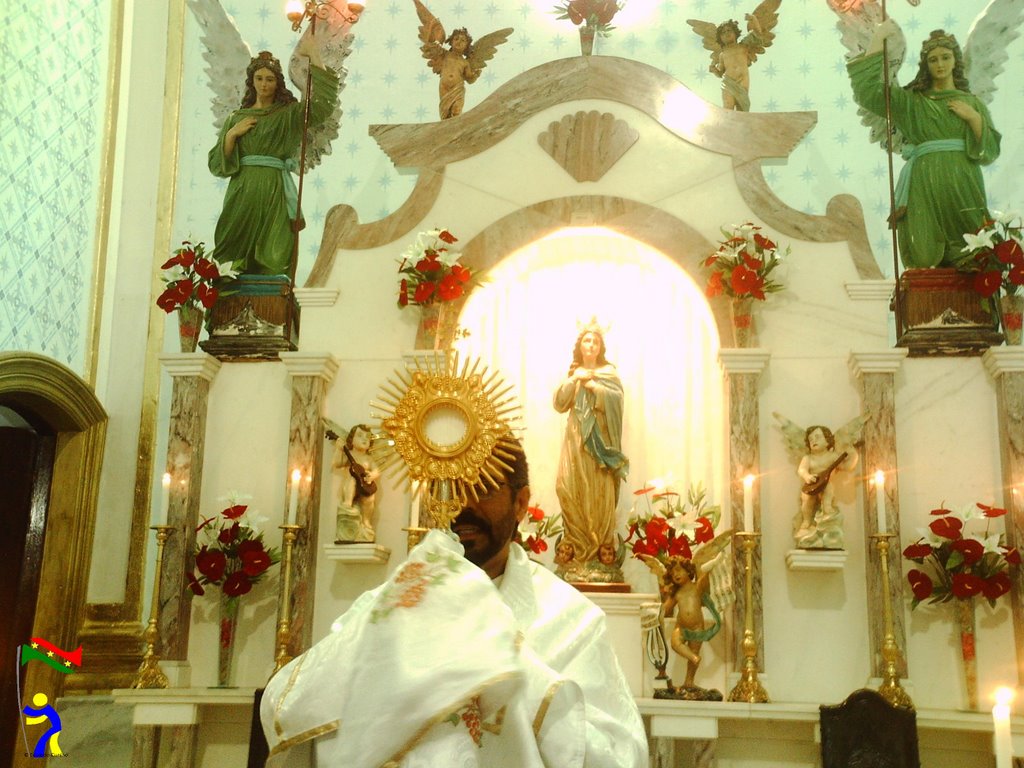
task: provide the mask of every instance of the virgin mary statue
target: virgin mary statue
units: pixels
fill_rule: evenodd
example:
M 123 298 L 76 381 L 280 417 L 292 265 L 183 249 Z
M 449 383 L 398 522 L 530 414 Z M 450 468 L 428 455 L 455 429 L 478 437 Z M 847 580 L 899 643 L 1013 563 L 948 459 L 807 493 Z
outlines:
M 603 562 L 598 557 L 615 550 L 616 509 L 620 483 L 628 473 L 628 460 L 621 450 L 624 391 L 615 367 L 606 360 L 604 337 L 594 322 L 577 337 L 569 373 L 554 393 L 554 409 L 560 413 L 569 413 L 556 476 L 556 491 L 561 509 L 565 534 L 560 546 L 562 571 L 571 574 L 592 561 Z

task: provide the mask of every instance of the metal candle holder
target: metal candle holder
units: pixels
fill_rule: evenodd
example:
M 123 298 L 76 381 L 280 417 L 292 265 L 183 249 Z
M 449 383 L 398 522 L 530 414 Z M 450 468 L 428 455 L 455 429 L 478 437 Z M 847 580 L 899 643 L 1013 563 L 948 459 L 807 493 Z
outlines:
M 160 658 L 156 651 L 159 640 L 159 617 L 160 613 L 159 594 L 162 570 L 162 563 L 164 546 L 174 527 L 169 525 L 158 525 L 149 527 L 156 532 L 157 553 L 150 616 L 147 627 L 143 635 L 146 645 L 146 652 L 135 679 L 132 684 L 132 689 L 163 689 L 169 687 L 169 680 L 159 666 Z
M 883 601 L 884 637 L 881 652 L 883 663 L 883 671 L 882 682 L 879 688 L 879 694 L 893 706 L 911 710 L 915 709 L 911 698 L 901 686 L 897 666 L 901 656 L 895 640 L 889 584 L 888 556 L 890 545 L 889 539 L 893 538 L 896 534 L 884 533 L 871 534 L 879 554 L 881 569 Z
M 742 675 L 739 681 L 729 694 L 728 700 L 734 702 L 765 703 L 769 701 L 768 694 L 758 679 L 757 663 L 756 659 L 758 648 L 754 633 L 753 594 L 753 551 L 761 534 L 754 532 L 736 532 L 735 536 L 739 538 L 745 557 L 745 624 L 742 645 L 744 659 Z
M 290 621 L 291 599 L 291 572 L 292 550 L 301 526 L 292 524 L 278 526 L 283 532 L 283 542 L 282 577 L 280 581 L 281 593 L 279 599 L 275 651 L 275 666 L 272 675 L 279 671 L 293 658 L 287 650 L 291 639 Z
M 418 545 L 424 536 L 430 529 L 424 527 L 412 526 L 407 527 L 403 527 L 402 530 L 407 532 L 407 552 L 411 551 L 416 545 Z

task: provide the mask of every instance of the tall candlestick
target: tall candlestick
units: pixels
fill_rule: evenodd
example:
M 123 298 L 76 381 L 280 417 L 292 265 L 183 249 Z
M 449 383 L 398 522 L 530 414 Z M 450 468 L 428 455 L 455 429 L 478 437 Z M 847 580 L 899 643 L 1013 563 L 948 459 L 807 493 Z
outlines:
M 291 472 L 291 478 L 289 504 L 284 524 L 289 525 L 292 521 L 297 519 L 298 492 L 301 479 L 301 471 L 296 468 Z
M 881 470 L 877 470 L 874 474 L 874 480 L 876 499 L 876 509 L 878 534 L 883 534 L 887 533 L 887 520 L 885 498 L 885 473 Z
M 743 497 L 744 519 L 744 530 L 747 532 L 754 532 L 754 524 L 753 505 L 752 488 L 755 478 L 753 474 L 748 474 L 743 479 L 743 483 L 744 493 Z
M 169 503 L 169 490 L 171 482 L 171 473 L 165 472 L 162 477 L 162 485 L 160 505 L 158 515 L 153 525 L 166 525 L 168 517 Z
M 1012 768 L 1012 740 L 1010 728 L 1010 706 L 1013 696 L 1013 691 L 1006 687 L 1000 687 L 995 692 L 996 703 L 992 710 L 994 726 L 994 749 L 996 761 L 996 768 Z

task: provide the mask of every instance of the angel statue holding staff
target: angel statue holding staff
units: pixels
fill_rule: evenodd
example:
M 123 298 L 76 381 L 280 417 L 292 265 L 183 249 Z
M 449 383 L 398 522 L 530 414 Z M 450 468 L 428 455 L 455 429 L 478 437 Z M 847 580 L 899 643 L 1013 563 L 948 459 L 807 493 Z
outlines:
M 852 58 L 846 64 L 863 123 L 872 129 L 872 138 L 886 147 L 886 89 L 889 93 L 893 150 L 901 150 L 905 163 L 895 187 L 893 215 L 901 260 L 907 268 L 960 267 L 968 257 L 963 252 L 963 234 L 976 232 L 989 217 L 981 168 L 999 157 L 1000 135 L 993 125 L 987 106 L 995 91 L 994 79 L 1007 59 L 1006 46 L 1019 34 L 1024 8 L 1020 0 L 993 0 L 972 26 L 963 52 L 955 36 L 935 29 L 922 44 L 916 76 L 905 87 L 884 88 L 883 42 L 888 52 L 890 73 L 897 72 L 907 45 L 898 25 L 890 18 L 882 20 L 878 6 L 866 3 L 857 10 L 840 14 L 839 27 Z M 968 77 L 976 89 L 970 91 Z
M 835 499 L 834 472 L 850 472 L 858 465 L 859 455 L 854 446 L 861 440 L 861 433 L 867 417 L 863 415 L 852 420 L 834 433 L 826 426 L 814 425 L 804 429 L 778 413 L 773 413 L 780 425 L 788 452 L 793 459 L 799 462 L 797 472 L 801 480 L 800 506 L 793 522 L 793 534 L 796 547 L 802 549 L 843 549 L 845 542 L 841 514 Z
M 212 103 L 218 137 L 207 158 L 210 172 L 229 180 L 221 213 L 216 226 L 214 256 L 218 262 L 231 264 L 240 274 L 293 276 L 297 233 L 304 226 L 292 173 L 298 170 L 299 150 L 308 127 L 305 171 L 316 165 L 322 155 L 330 152 L 330 141 L 337 137 L 341 112 L 338 96 L 346 73 L 341 63 L 350 51 L 350 17 L 332 25 L 330 17 L 314 32 L 313 24 L 307 27 L 292 56 L 289 74 L 298 91 L 304 92 L 308 70 L 311 84 L 307 124 L 305 99 L 300 102 L 288 89 L 280 61 L 266 50 L 253 57 L 234 24 L 217 0 L 189 0 L 189 5 L 203 30 L 207 73 L 215 96 Z
M 420 21 L 419 34 L 422 55 L 428 61 L 432 71 L 440 77 L 439 92 L 440 97 L 439 112 L 442 120 L 461 115 L 465 99 L 465 84 L 475 82 L 488 62 L 494 55 L 498 46 L 507 40 L 513 29 L 505 28 L 485 35 L 474 44 L 473 39 L 465 28 L 459 28 L 447 36 L 442 25 L 419 0 L 414 0 L 418 17 Z
M 741 37 L 740 25 L 732 19 L 717 25 L 713 23 L 689 18 L 686 23 L 703 39 L 704 48 L 712 52 L 710 70 L 716 76 L 722 78 L 722 93 L 723 107 L 728 110 L 750 111 L 749 83 L 749 67 L 772 43 L 775 36 L 772 31 L 778 22 L 778 10 L 782 0 L 763 0 L 752 13 L 745 16 L 748 26 L 748 35 Z

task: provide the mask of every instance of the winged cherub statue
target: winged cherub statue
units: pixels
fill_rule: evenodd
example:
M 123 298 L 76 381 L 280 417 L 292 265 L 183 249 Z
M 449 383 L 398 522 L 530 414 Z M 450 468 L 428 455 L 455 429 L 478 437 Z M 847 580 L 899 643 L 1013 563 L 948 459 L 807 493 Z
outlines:
M 505 28 L 483 36 L 474 44 L 473 39 L 465 28 L 458 28 L 447 36 L 442 25 L 419 0 L 414 0 L 420 22 L 419 37 L 422 43 L 421 51 L 433 72 L 440 76 L 439 91 L 440 96 L 439 113 L 442 120 L 457 116 L 462 113 L 465 97 L 465 84 L 475 82 L 486 65 L 493 57 L 498 46 L 505 42 L 513 31 L 513 28 Z
M 817 425 L 803 428 L 776 412 L 774 416 L 779 421 L 788 453 L 798 464 L 797 472 L 801 480 L 800 506 L 793 523 L 794 538 L 797 549 L 844 549 L 844 535 L 842 525 L 842 516 L 835 499 L 833 473 L 852 471 L 858 465 L 859 455 L 855 447 L 860 443 L 862 430 L 868 418 L 863 415 L 855 418 L 833 433 L 828 427 Z
M 782 0 L 763 0 L 752 13 L 746 15 L 748 34 L 742 37 L 739 24 L 731 19 L 720 24 L 692 19 L 686 21 L 703 40 L 704 48 L 711 51 L 710 71 L 722 80 L 722 92 L 723 108 L 731 110 L 750 111 L 749 84 L 749 67 L 772 43 L 775 36 L 772 31 L 778 23 L 778 10 Z
M 724 551 L 731 542 L 733 531 L 729 530 L 718 535 L 695 550 L 692 558 L 681 556 L 668 556 L 663 559 L 645 554 L 638 555 L 658 578 L 662 601 L 662 615 L 670 618 L 675 611 L 675 625 L 671 634 L 670 645 L 673 651 L 685 659 L 688 664 L 683 686 L 673 686 L 670 678 L 665 694 L 656 690 L 656 697 L 695 700 L 722 700 L 722 692 L 700 688 L 695 685 L 695 677 L 701 661 L 700 649 L 703 643 L 713 638 L 721 628 L 721 613 L 733 599 Z M 710 620 L 704 614 L 707 609 Z
M 328 13 L 314 31 L 308 26 L 291 57 L 288 76 L 301 97 L 298 101 L 287 87 L 281 62 L 266 50 L 254 56 L 218 0 L 188 0 L 188 4 L 201 28 L 208 81 L 214 95 L 211 108 L 218 137 L 208 156 L 211 173 L 229 180 L 222 211 L 216 227 L 214 257 L 245 274 L 288 274 L 297 231 L 302 227 L 292 172 L 297 169 L 305 125 L 303 115 L 307 97 L 310 105 L 306 140 L 305 171 L 317 166 L 322 156 L 330 153 L 330 142 L 338 136 L 341 113 L 339 95 L 347 75 L 342 63 L 351 50 L 350 13 Z M 307 77 L 311 70 L 312 95 L 305 93 Z
M 894 216 L 901 260 L 907 268 L 959 267 L 966 261 L 963 234 L 976 232 L 989 217 L 981 167 L 999 158 L 1001 136 L 994 126 L 988 109 L 995 91 L 995 78 L 1004 70 L 1009 45 L 1019 36 L 1024 19 L 1024 4 L 1018 0 L 992 0 L 973 22 L 962 50 L 954 35 L 935 29 L 922 44 L 915 78 L 901 88 L 894 81 L 906 51 L 905 36 L 892 18 L 884 19 L 877 3 L 865 3 L 844 13 L 838 10 L 838 28 L 849 59 L 847 66 L 861 122 L 870 129 L 872 141 L 887 149 L 883 49 L 887 51 L 893 151 L 901 152 L 905 161 L 896 184 Z

